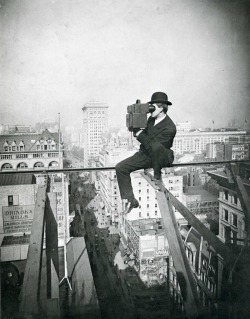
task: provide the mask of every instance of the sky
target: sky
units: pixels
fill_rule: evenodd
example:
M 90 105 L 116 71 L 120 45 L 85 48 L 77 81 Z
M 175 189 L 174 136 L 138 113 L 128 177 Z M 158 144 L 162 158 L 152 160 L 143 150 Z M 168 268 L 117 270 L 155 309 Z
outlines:
M 82 125 L 82 108 L 84 104 L 94 100 L 106 103 L 109 107 L 109 124 L 114 127 L 125 127 L 127 106 L 134 103 L 138 99 L 145 103 L 150 101 L 152 93 L 159 90 L 167 93 L 172 105 L 168 113 L 174 122 L 190 121 L 193 127 L 211 127 L 214 120 L 214 127 L 226 127 L 230 121 L 243 122 L 250 128 L 250 78 L 249 74 L 250 64 L 250 0 L 244 0 L 8 0 L 0 0 L 0 124 L 32 124 L 45 121 L 50 122 L 57 121 L 59 112 L 62 125 L 78 127 Z

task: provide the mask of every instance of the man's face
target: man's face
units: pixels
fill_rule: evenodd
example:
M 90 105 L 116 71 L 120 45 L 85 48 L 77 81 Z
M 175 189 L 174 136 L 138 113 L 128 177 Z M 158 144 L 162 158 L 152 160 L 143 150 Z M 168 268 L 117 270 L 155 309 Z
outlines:
M 155 108 L 154 113 L 153 111 L 151 115 L 153 118 L 157 118 L 162 111 L 163 113 L 163 106 L 166 104 L 160 103 L 154 103 L 153 106 L 154 104 Z

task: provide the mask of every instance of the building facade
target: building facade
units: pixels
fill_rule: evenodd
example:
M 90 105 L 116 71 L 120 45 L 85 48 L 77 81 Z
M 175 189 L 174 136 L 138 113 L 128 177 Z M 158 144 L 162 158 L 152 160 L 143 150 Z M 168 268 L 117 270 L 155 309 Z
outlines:
M 0 177 L 0 209 L 1 213 L 0 220 L 0 234 L 1 256 L 1 261 L 8 261 L 23 260 L 27 258 L 27 254 L 34 215 L 36 213 L 35 209 L 38 186 L 44 184 L 47 178 L 44 174 L 14 174 L 2 174 Z M 61 247 L 67 242 L 70 236 L 69 229 L 69 214 L 68 187 L 69 183 L 65 174 L 50 174 L 50 193 L 53 193 L 55 200 L 54 205 L 50 206 L 56 219 L 58 235 L 58 246 Z
M 235 190 L 233 184 L 229 183 L 228 178 L 225 172 L 208 172 L 209 175 L 218 183 L 220 187 L 219 198 L 219 237 L 224 243 L 228 240 L 231 244 L 238 245 L 243 245 L 245 239 L 247 235 L 245 223 L 245 217 L 240 201 L 238 193 Z M 242 179 L 243 184 L 247 191 L 249 196 L 250 185 L 249 180 Z
M 228 137 L 236 137 L 240 138 L 242 136 L 246 135 L 246 131 L 238 131 L 224 132 L 218 131 L 206 132 L 196 131 L 194 132 L 177 132 L 173 145 L 173 151 L 177 154 L 191 153 L 193 152 L 197 154 L 201 154 L 206 151 L 206 145 L 211 144 L 217 142 L 224 142 L 230 139 Z
M 11 170 L 20 170 L 39 169 L 44 168 L 48 169 L 53 168 L 63 168 L 63 146 L 61 142 L 59 146 L 59 133 L 50 133 L 47 129 L 40 134 L 22 134 L 4 135 L 0 135 L 0 171 Z
M 0 220 L 0 234 L 1 256 L 1 261 L 10 261 L 26 259 L 28 250 L 30 236 L 35 209 L 36 194 L 38 186 L 36 183 L 35 177 L 31 174 L 26 174 L 16 175 L 0 175 L 0 209 L 1 213 Z
M 176 128 L 178 132 L 189 132 L 191 129 L 191 122 L 187 121 L 185 122 L 177 122 L 176 124 Z
M 89 102 L 84 105 L 82 109 L 83 113 L 83 123 L 82 146 L 84 149 L 84 166 L 87 167 L 89 166 L 89 160 L 93 157 L 98 156 L 99 152 L 102 147 L 102 139 L 104 135 L 108 130 L 108 105 L 100 102 Z

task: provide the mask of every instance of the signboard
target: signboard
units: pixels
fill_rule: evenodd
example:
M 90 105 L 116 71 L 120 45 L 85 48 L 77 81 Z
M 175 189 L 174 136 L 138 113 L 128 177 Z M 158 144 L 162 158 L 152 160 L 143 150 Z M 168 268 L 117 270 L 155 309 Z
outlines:
M 62 182 L 53 182 L 51 186 L 52 192 L 55 192 L 56 194 L 57 208 L 57 214 L 58 232 L 58 238 L 64 238 L 65 226 L 64 209 L 63 192 L 62 194 L 63 190 L 64 192 Z
M 23 232 L 21 233 L 27 233 L 31 232 L 31 230 L 34 214 L 34 205 L 25 205 L 23 206 L 13 206 L 3 207 L 2 209 L 3 221 L 3 225 L 4 233 L 5 233 L 11 234 Z
M 155 257 L 159 257 L 160 256 L 162 257 L 165 256 L 163 257 L 168 256 L 168 253 L 166 249 L 162 250 L 156 250 L 155 253 Z

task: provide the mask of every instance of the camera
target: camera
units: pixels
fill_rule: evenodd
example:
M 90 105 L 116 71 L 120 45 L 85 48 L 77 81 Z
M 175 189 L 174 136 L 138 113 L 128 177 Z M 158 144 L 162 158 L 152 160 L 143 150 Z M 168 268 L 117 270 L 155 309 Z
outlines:
M 126 125 L 129 131 L 133 131 L 135 129 L 145 128 L 147 125 L 147 113 L 151 113 L 155 110 L 155 106 L 148 103 L 146 103 L 142 104 L 139 99 L 138 101 L 137 99 L 136 104 L 130 105 L 127 108 L 126 121 Z

